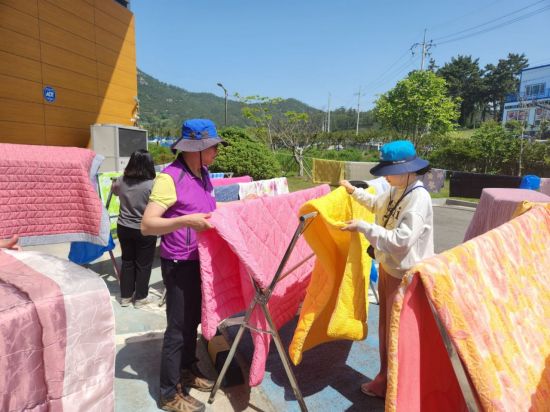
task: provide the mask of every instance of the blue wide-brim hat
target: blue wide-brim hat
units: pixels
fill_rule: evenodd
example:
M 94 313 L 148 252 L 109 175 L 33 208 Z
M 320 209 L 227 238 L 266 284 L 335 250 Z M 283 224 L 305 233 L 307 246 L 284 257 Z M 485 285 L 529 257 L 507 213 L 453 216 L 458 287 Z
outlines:
M 380 163 L 371 169 L 370 173 L 375 176 L 380 176 L 397 175 L 417 172 L 429 166 L 429 161 L 417 157 L 414 145 L 409 140 L 402 140 L 400 141 L 393 141 L 382 146 L 380 150 L 381 158 Z
M 200 152 L 212 146 L 219 144 L 226 146 L 229 143 L 225 142 L 218 134 L 214 122 L 208 119 L 191 119 L 183 122 L 181 137 L 170 147 L 173 151 L 177 150 L 185 152 Z

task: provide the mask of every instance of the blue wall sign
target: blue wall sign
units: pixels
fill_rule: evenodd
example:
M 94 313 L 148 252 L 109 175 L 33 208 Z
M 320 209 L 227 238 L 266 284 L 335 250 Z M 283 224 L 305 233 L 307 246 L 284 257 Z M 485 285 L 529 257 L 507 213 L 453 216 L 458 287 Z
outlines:
M 44 98 L 47 102 L 52 103 L 55 101 L 56 97 L 56 93 L 55 89 L 49 86 L 45 86 L 43 90 L 43 94 Z

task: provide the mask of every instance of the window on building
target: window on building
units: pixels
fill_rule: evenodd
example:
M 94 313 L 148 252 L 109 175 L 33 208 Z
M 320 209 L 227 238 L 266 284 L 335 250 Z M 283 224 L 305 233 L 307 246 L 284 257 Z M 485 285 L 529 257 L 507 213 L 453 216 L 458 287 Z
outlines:
M 526 85 L 525 90 L 526 95 L 529 96 L 535 96 L 539 95 L 544 94 L 545 88 L 545 83 L 537 83 L 539 84 Z
M 128 0 L 114 0 L 118 3 L 127 8 L 128 6 Z

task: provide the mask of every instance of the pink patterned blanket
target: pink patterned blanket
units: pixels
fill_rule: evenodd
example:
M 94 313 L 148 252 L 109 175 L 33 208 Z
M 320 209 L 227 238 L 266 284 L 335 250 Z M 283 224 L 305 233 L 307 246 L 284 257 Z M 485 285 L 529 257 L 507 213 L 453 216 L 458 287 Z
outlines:
M 247 200 L 227 204 L 214 211 L 210 220 L 216 228 L 199 234 L 199 251 L 201 266 L 202 288 L 202 334 L 209 340 L 215 335 L 217 326 L 222 320 L 245 310 L 252 301 L 255 293 L 249 275 L 264 289 L 268 286 L 273 277 L 298 224 L 298 213 L 300 206 L 309 200 L 325 195 L 330 191 L 328 184 L 284 195 Z M 269 310 L 278 329 L 296 314 L 299 304 L 303 300 L 315 259 L 311 259 L 278 283 L 269 302 Z M 252 387 L 260 384 L 264 376 L 266 359 L 269 351 L 270 335 L 252 333 L 255 347 L 250 373 L 249 382 Z M 313 252 L 301 237 L 293 251 L 286 267 L 291 268 Z M 258 328 L 267 329 L 267 323 L 260 309 L 256 306 L 250 322 Z
M 0 411 L 112 411 L 114 407 L 114 364 L 115 354 L 114 331 L 114 319 L 109 293 L 103 281 L 94 273 L 74 264 L 48 255 L 35 252 L 17 252 L 0 250 Z
M 419 263 L 406 274 L 397 294 L 391 316 L 388 390 L 386 396 L 386 411 L 464 411 L 467 407 L 428 302 L 432 304 L 457 351 L 474 393 L 474 400 L 483 411 L 550 411 L 550 279 L 550 206 L 534 208 L 522 215 L 459 246 Z
M 15 234 L 19 235 L 21 245 L 29 245 L 83 241 L 106 246 L 109 239 L 109 223 L 107 211 L 103 208 L 97 192 L 96 174 L 103 158 L 90 150 L 80 148 L 9 144 L 0 144 L 0 238 L 7 238 Z

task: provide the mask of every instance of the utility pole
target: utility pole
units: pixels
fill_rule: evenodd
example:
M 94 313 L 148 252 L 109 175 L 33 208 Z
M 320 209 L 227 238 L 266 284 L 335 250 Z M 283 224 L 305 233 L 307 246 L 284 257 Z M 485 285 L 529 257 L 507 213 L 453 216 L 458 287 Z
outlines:
M 328 98 L 328 103 L 327 120 L 327 133 L 330 133 L 330 114 L 331 110 L 330 105 L 331 98 L 331 94 L 329 91 Z
M 522 160 L 524 148 L 524 139 L 525 127 L 529 117 L 529 110 L 528 108 L 526 114 L 523 109 L 524 108 L 525 98 L 521 96 L 520 92 L 518 92 L 519 109 L 518 114 L 518 119 L 521 123 L 520 136 L 520 149 L 518 165 L 518 176 L 522 176 L 523 164 Z M 520 118 L 526 116 L 522 119 Z
M 224 127 L 228 126 L 227 125 L 227 116 L 228 94 L 227 90 L 220 81 L 219 83 L 218 81 L 217 86 L 218 86 L 222 88 L 224 92 L 225 109 L 224 120 Z
M 360 87 L 358 93 L 357 109 L 357 113 L 356 132 L 356 136 L 358 136 L 359 132 L 360 111 L 360 103 L 361 93 L 361 89 Z
M 425 58 L 430 54 L 429 51 L 434 45 L 432 40 L 426 42 L 426 33 L 427 29 L 424 29 L 424 34 L 422 43 L 416 43 L 411 46 L 411 50 L 414 56 L 414 49 L 419 46 L 421 46 L 421 63 L 420 68 L 421 72 L 423 70 Z

